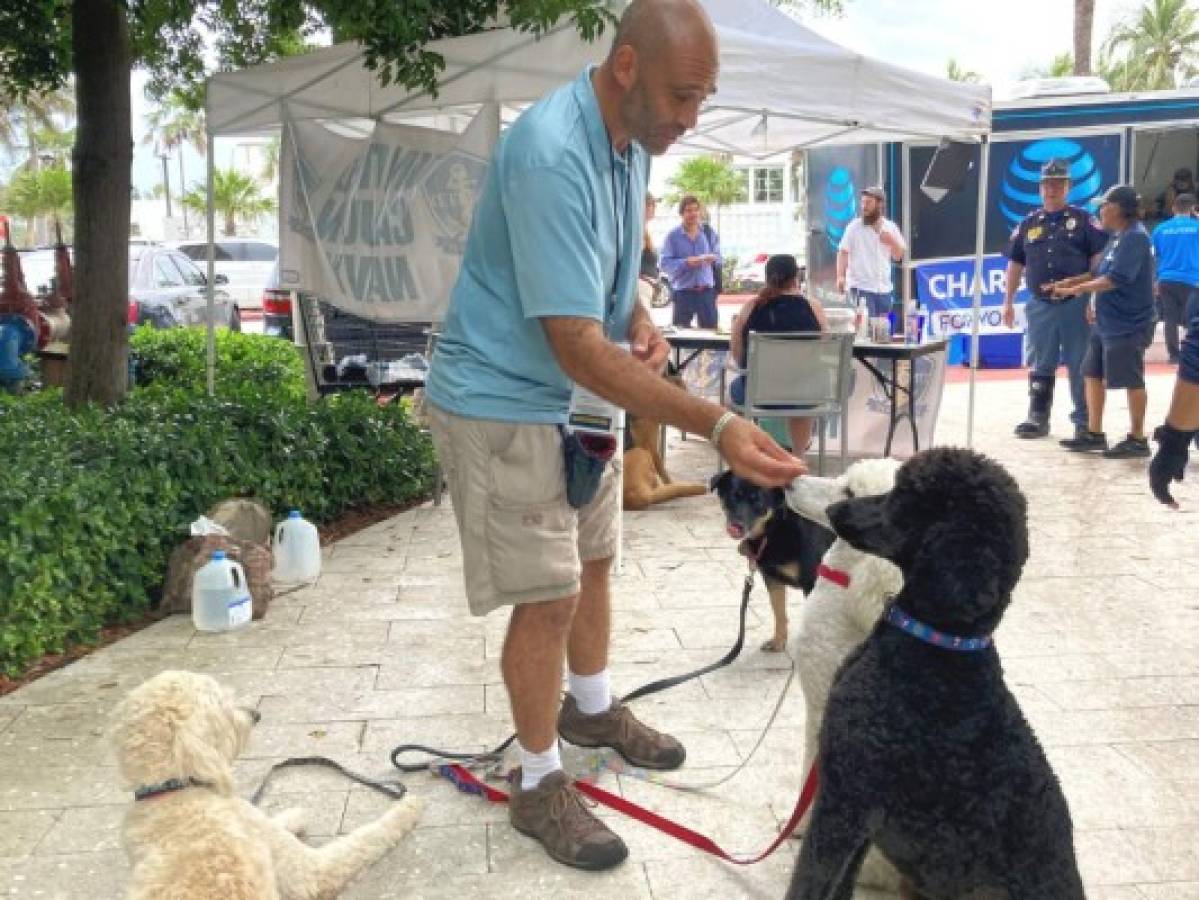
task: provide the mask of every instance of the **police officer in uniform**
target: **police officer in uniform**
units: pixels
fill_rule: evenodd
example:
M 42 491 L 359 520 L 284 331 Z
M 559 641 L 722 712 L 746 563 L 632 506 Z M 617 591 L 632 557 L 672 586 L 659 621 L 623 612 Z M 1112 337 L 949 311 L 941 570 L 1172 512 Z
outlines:
M 1073 405 L 1071 416 L 1077 434 L 1086 430 L 1087 416 L 1082 364 L 1087 351 L 1090 331 L 1086 316 L 1088 297 L 1054 298 L 1046 286 L 1056 281 L 1086 273 L 1096 266 L 1108 239 L 1093 216 L 1083 208 L 1066 203 L 1070 184 L 1069 165 L 1062 159 L 1050 159 L 1041 168 L 1040 193 L 1044 205 L 1030 213 L 1013 231 L 1008 252 L 1003 320 L 1008 327 L 1014 326 L 1014 299 L 1022 274 L 1031 297 L 1026 304 L 1030 407 L 1027 419 L 1016 427 L 1015 434 L 1024 439 L 1048 435 L 1057 364 L 1061 358 L 1067 366 Z

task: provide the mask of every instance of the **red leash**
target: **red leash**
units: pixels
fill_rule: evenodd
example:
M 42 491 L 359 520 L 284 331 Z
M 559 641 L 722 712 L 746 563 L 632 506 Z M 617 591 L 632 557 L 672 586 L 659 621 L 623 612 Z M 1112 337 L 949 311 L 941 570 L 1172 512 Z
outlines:
M 641 806 L 586 781 L 576 781 L 575 786 L 580 792 L 610 808 L 623 813 L 655 828 L 693 847 L 736 865 L 748 865 L 756 863 L 773 853 L 794 831 L 814 800 L 818 785 L 817 768 L 815 763 L 809 772 L 790 818 L 777 837 L 763 852 L 751 858 L 734 856 L 721 848 L 708 837 L 663 817 Z M 461 791 L 481 795 L 491 802 L 508 802 L 509 795 L 487 784 L 459 764 L 435 766 L 435 771 L 450 779 Z

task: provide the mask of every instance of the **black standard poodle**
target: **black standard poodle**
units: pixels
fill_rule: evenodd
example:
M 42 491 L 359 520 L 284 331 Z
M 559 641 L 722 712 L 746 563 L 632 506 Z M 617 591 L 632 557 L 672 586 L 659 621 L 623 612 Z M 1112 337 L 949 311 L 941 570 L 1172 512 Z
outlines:
M 856 548 L 892 560 L 903 572 L 904 586 L 868 638 L 845 660 L 829 698 L 820 740 L 820 791 L 787 896 L 793 900 L 849 900 L 862 858 L 870 845 L 877 846 L 904 877 L 906 896 L 1006 900 L 1071 900 L 1085 897 L 1074 853 L 1070 813 L 1056 776 L 1004 679 L 991 635 L 1004 613 L 1028 555 L 1026 502 L 1013 478 L 999 464 L 964 448 L 937 448 L 918 454 L 901 468 L 890 494 L 845 500 L 828 507 L 835 533 Z

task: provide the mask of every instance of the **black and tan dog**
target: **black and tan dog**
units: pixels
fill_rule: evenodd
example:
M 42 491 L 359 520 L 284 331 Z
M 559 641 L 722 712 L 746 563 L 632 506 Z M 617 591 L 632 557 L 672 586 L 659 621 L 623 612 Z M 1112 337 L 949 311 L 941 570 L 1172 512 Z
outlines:
M 797 514 L 788 507 L 783 488 L 765 489 L 735 475 L 729 470 L 711 479 L 711 489 L 716 492 L 725 514 L 727 533 L 739 542 L 742 554 L 753 560 L 767 586 L 774 620 L 774 635 L 761 648 L 769 652 L 781 652 L 785 649 L 788 633 L 786 606 L 786 587 L 799 588 L 806 596 L 814 586 L 820 561 L 835 538 L 831 531 Z

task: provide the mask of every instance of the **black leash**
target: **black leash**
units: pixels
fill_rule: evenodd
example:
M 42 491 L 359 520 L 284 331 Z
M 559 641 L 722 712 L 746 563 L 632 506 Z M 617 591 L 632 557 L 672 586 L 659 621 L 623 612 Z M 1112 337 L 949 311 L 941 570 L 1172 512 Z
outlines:
M 744 646 L 748 605 L 754 581 L 754 569 L 745 576 L 739 615 L 739 631 L 734 645 L 722 658 L 701 668 L 682 675 L 670 677 L 645 684 L 620 698 L 620 703 L 626 703 L 679 685 L 728 665 L 738 657 Z M 462 753 L 450 752 L 418 744 L 402 744 L 393 749 L 390 756 L 392 764 L 401 772 L 408 773 L 424 771 L 429 768 L 429 762 L 401 764 L 399 759 L 402 755 L 412 753 L 424 753 L 436 759 L 477 763 L 497 761 L 517 737 L 514 732 L 495 748 L 484 753 Z
M 336 761 L 324 757 L 315 756 L 289 758 L 275 765 L 270 769 L 259 787 L 250 800 L 251 804 L 257 806 L 265 793 L 271 777 L 279 770 L 284 768 L 309 765 L 317 765 L 334 769 L 353 781 L 376 790 L 396 800 L 402 799 L 408 790 L 402 783 L 369 778 L 349 770 Z

